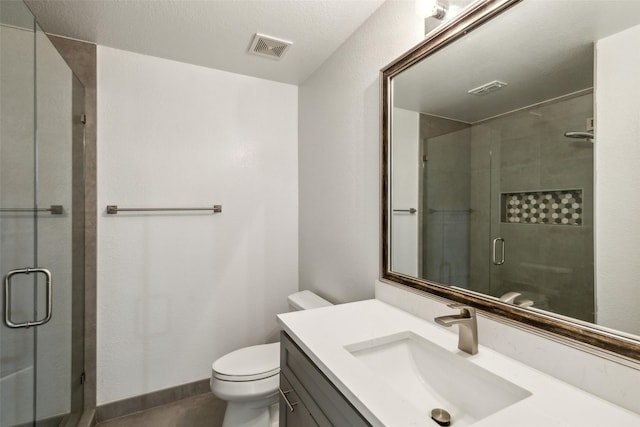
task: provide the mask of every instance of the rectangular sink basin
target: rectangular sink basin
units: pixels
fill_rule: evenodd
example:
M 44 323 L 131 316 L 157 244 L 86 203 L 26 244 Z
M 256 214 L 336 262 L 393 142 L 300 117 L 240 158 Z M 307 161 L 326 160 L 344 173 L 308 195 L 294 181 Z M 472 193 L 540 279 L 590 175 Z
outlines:
M 348 345 L 344 348 L 371 370 L 374 375 L 386 384 L 418 410 L 425 412 L 425 419 L 430 419 L 431 409 L 440 408 L 445 409 L 451 416 L 451 426 L 463 427 L 474 423 L 530 396 L 530 392 L 471 362 L 461 355 L 453 353 L 428 340 L 411 332 L 403 332 L 373 340 Z

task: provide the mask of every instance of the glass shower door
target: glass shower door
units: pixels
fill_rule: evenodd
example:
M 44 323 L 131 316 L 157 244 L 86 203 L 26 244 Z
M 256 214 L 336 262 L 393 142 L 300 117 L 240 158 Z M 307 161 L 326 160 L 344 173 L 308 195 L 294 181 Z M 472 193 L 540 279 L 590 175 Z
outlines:
M 28 210 L 34 207 L 35 197 L 35 23 L 28 10 L 23 4 L 15 2 L 1 2 L 0 13 L 2 20 L 0 39 L 0 121 L 0 206 L 3 210 L 0 214 L 0 269 L 3 279 L 8 272 L 23 267 L 36 265 L 35 253 L 37 216 Z M 3 281 L 3 321 L 0 327 L 0 425 L 4 427 L 31 423 L 35 418 L 35 356 L 36 328 L 11 328 L 6 323 L 7 319 L 17 325 L 34 319 L 37 286 L 33 279 L 34 275 L 14 275 L 9 288 Z M 13 212 L 9 209 L 25 209 L 25 212 Z
M 83 331 L 83 232 L 84 228 L 82 167 L 84 131 L 81 121 L 84 89 L 43 32 L 39 28 L 27 7 L 21 1 L 1 0 L 0 5 L 0 276 L 2 280 L 2 319 L 0 323 L 0 427 L 27 426 L 74 426 L 82 409 Z

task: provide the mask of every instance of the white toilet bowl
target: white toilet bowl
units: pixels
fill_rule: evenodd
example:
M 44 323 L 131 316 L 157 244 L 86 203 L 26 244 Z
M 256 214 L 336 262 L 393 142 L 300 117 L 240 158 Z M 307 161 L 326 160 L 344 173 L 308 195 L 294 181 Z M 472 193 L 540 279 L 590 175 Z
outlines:
M 212 366 L 212 374 L 210 382 L 212 392 L 218 397 L 228 402 L 224 420 L 223 427 L 266 427 L 271 426 L 270 407 L 278 402 L 279 370 L 279 343 L 274 343 L 242 348 L 226 355 L 215 361 Z
M 271 343 L 242 348 L 219 358 L 213 363 L 210 384 L 212 392 L 219 398 L 227 401 L 227 407 L 222 427 L 278 427 L 278 422 L 279 374 L 280 356 L 280 343 Z M 302 310 L 332 305 L 332 304 L 309 291 L 302 291 L 289 296 L 288 300 L 291 310 Z

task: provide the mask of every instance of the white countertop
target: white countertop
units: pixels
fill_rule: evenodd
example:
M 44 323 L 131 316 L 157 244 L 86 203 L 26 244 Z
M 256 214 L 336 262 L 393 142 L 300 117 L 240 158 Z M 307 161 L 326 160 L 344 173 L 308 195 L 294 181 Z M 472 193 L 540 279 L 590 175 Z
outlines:
M 607 427 L 640 426 L 640 415 L 629 411 L 592 395 L 482 346 L 482 331 L 479 329 L 480 345 L 478 354 L 471 356 L 457 350 L 457 327 L 444 328 L 423 320 L 378 300 L 369 300 L 358 302 L 283 314 L 277 317 L 283 329 L 373 426 L 418 426 L 433 427 L 437 425 L 430 418 L 430 408 L 418 408 L 374 375 L 371 370 L 344 348 L 348 345 L 404 332 L 410 331 L 479 366 L 531 392 L 530 396 L 473 424 L 478 427 L 569 427 Z

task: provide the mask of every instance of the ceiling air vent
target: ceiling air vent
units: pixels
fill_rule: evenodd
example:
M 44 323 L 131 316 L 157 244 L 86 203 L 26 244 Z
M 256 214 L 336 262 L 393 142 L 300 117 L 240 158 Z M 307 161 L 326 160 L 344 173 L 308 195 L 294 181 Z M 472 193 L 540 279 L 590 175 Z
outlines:
M 292 44 L 292 42 L 287 41 L 267 36 L 260 34 L 256 34 L 250 47 L 249 52 L 256 55 L 277 59 L 281 58 Z

